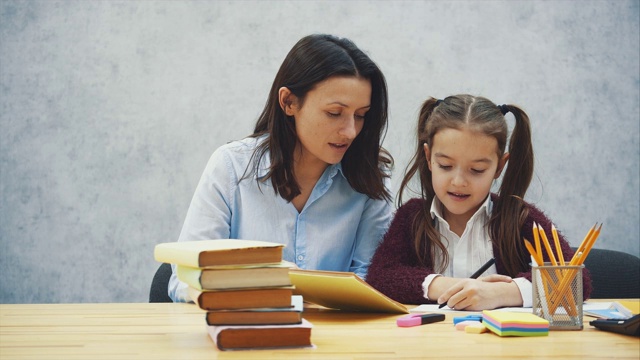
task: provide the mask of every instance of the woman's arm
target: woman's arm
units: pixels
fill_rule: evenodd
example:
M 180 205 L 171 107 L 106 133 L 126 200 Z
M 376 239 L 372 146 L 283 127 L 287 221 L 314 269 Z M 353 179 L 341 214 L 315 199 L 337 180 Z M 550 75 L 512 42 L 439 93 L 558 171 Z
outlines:
M 377 200 L 369 198 L 366 202 L 360 218 L 356 235 L 355 246 L 350 266 L 349 271 L 353 272 L 363 279 L 366 278 L 372 257 L 389 226 L 392 214 L 392 204 L 386 200 Z
M 185 241 L 228 238 L 230 233 L 231 210 L 229 204 L 231 204 L 231 189 L 235 176 L 229 173 L 231 166 L 226 163 L 225 152 L 221 149 L 217 149 L 210 158 L 198 184 L 187 213 L 178 241 Z M 173 271 L 169 281 L 168 292 L 170 298 L 175 302 L 187 302 L 191 300 L 187 294 L 187 285 L 177 278 L 175 265 L 172 266 Z

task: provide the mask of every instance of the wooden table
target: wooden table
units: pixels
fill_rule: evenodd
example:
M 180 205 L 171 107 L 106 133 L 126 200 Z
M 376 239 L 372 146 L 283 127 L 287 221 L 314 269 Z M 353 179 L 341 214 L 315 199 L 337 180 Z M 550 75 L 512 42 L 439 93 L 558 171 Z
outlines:
M 594 359 L 617 358 L 640 359 L 640 338 L 600 331 L 587 324 L 592 318 L 585 316 L 585 328 L 581 331 L 552 331 L 545 337 L 516 337 L 502 338 L 491 333 L 469 334 L 454 329 L 452 321 L 454 314 L 448 313 L 444 322 L 409 328 L 398 328 L 394 322 L 400 315 L 350 313 L 315 309 L 306 309 L 303 316 L 314 324 L 312 340 L 316 347 L 311 349 L 264 350 L 219 352 L 206 333 L 204 318 L 204 312 L 192 304 L 159 304 L 136 303 L 128 304 L 0 304 L 0 359 L 151 359 L 410 359 L 436 358 L 441 359 L 508 359 L 523 358 Z

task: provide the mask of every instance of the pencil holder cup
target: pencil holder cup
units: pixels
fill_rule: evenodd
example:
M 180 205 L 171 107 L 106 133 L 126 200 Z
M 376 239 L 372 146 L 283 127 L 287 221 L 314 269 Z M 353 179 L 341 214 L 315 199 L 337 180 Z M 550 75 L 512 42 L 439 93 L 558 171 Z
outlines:
M 583 295 L 582 272 L 584 265 L 574 266 L 555 266 L 545 263 L 544 266 L 532 266 L 533 313 L 536 315 L 549 321 L 549 330 L 583 330 Z

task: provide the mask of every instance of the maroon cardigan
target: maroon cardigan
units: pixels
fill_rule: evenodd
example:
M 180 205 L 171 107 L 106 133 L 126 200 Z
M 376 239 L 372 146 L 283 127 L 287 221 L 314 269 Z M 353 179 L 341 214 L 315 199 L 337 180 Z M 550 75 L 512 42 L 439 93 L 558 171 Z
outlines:
M 422 284 L 426 276 L 434 273 L 433 264 L 421 265 L 415 252 L 413 244 L 414 237 L 411 231 L 411 223 L 414 215 L 424 207 L 425 199 L 413 198 L 398 209 L 382 242 L 372 258 L 366 279 L 369 284 L 392 299 L 405 304 L 422 304 L 430 302 L 423 295 Z M 532 205 L 527 203 L 529 214 L 521 230 L 521 236 L 527 239 L 533 243 L 533 222 L 538 223 L 550 237 L 552 222 L 545 216 L 543 212 Z M 588 270 L 583 268 L 583 299 L 588 299 L 592 289 L 591 279 Z M 573 257 L 574 251 L 558 231 L 563 256 L 568 261 Z M 506 274 L 502 258 L 499 257 L 499 252 L 494 244 L 493 251 L 496 261 L 495 266 L 499 274 Z M 523 277 L 531 281 L 531 270 L 519 274 L 515 277 Z M 526 251 L 520 255 L 526 263 L 530 263 L 530 255 Z M 549 261 L 548 254 L 543 250 L 545 262 Z M 554 241 L 550 240 L 550 245 L 556 254 Z

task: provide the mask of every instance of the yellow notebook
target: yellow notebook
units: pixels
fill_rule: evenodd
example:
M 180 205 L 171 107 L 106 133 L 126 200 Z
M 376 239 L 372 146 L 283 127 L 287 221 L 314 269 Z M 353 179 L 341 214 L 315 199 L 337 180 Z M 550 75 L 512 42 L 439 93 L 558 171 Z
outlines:
M 631 311 L 631 313 L 635 315 L 640 314 L 640 300 L 618 300 L 617 302 L 623 306 L 627 309 Z
M 338 272 L 311 270 L 290 269 L 289 273 L 292 283 L 295 287 L 294 294 L 302 295 L 305 301 L 326 307 L 335 309 L 366 312 L 401 313 L 409 313 L 408 309 L 402 304 L 389 298 L 368 284 L 354 273 L 350 272 Z

